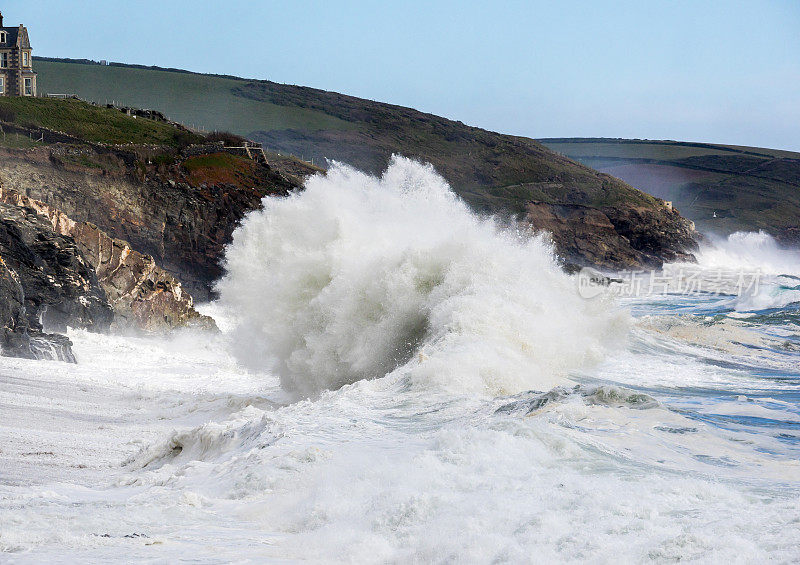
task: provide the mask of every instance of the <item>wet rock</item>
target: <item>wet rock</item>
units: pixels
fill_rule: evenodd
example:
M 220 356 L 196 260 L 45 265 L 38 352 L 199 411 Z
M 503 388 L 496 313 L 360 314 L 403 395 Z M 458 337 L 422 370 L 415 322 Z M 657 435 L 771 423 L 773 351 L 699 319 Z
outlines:
M 31 210 L 0 204 L 0 349 L 3 355 L 33 359 L 51 359 L 75 363 L 70 340 L 64 336 L 44 332 L 42 322 L 60 330 L 69 327 L 107 329 L 111 319 L 111 311 L 91 269 L 87 267 L 80 254 L 71 240 L 57 234 Z
M 23 207 L 0 203 L 0 254 L 8 268 L 15 272 L 24 295 L 25 315 L 29 328 L 35 330 L 44 327 L 60 333 L 70 327 L 100 331 L 107 331 L 113 318 L 113 312 L 91 266 L 84 258 L 73 239 L 55 232 L 49 222 L 32 209 Z
M 578 398 L 587 405 L 600 405 L 612 407 L 638 409 L 650 409 L 659 405 L 656 399 L 646 394 L 620 387 L 602 385 L 594 386 L 575 385 L 571 390 L 560 385 L 546 392 L 529 391 L 515 396 L 512 401 L 505 404 L 496 409 L 495 413 L 502 414 L 510 414 L 531 415 L 554 403 L 565 402 L 572 398 Z
M 91 223 L 74 221 L 60 211 L 40 202 L 10 190 L 0 190 L 0 201 L 34 210 L 42 217 L 47 219 L 55 232 L 72 238 L 83 256 L 96 272 L 97 278 L 114 312 L 113 329 L 133 329 L 155 332 L 190 326 L 211 329 L 216 327 L 212 319 L 201 315 L 194 309 L 193 299 L 175 278 L 156 265 L 154 259 L 131 248 L 127 242 L 113 238 Z
M 666 205 L 661 208 L 648 208 L 620 205 L 621 206 L 603 208 L 603 212 L 609 219 L 617 233 L 626 239 L 641 256 L 642 265 L 661 267 L 665 263 L 680 261 L 695 262 L 693 252 L 698 250 L 698 235 L 692 222 L 682 217 L 676 210 Z
M 5 355 L 27 358 L 34 358 L 33 352 L 31 351 L 27 320 L 25 313 L 24 295 L 16 273 L 7 267 L 4 261 L 0 257 L 0 324 L 2 328 L 2 334 L 0 334 L 0 348 Z
M 585 266 L 611 270 L 659 268 L 666 262 L 695 260 L 691 252 L 697 250 L 696 235 L 690 222 L 681 217 L 677 212 L 665 206 L 659 209 L 621 205 L 616 207 L 596 208 L 580 205 L 550 204 L 539 202 L 532 202 L 527 205 L 524 220 L 536 230 L 549 232 L 558 253 L 570 268 L 576 269 Z
M 66 336 L 59 334 L 48 334 L 38 330 L 30 330 L 30 349 L 35 359 L 43 359 L 60 361 L 70 363 L 76 363 L 76 359 L 72 350 L 72 343 Z
M 576 390 L 581 394 L 587 404 L 596 405 L 602 405 L 618 407 L 625 407 L 637 409 L 649 409 L 659 406 L 658 400 L 646 394 L 620 387 L 610 386 L 598 386 L 596 387 L 580 387 Z

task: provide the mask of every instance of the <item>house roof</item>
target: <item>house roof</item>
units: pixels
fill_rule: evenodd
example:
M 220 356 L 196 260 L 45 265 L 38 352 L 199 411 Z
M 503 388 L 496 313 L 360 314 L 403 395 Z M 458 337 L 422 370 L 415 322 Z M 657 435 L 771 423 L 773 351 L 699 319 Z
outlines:
M 1 27 L 0 31 L 5 31 L 7 34 L 7 38 L 6 42 L 0 44 L 0 46 L 7 47 L 12 47 L 16 45 L 18 37 L 19 28 L 15 27 Z
M 0 43 L 0 47 L 15 47 L 20 39 L 20 46 L 24 49 L 30 49 L 30 44 L 27 29 L 23 26 L 19 26 L 17 27 L 0 27 L 0 31 L 5 31 L 7 34 L 7 39 L 5 43 Z

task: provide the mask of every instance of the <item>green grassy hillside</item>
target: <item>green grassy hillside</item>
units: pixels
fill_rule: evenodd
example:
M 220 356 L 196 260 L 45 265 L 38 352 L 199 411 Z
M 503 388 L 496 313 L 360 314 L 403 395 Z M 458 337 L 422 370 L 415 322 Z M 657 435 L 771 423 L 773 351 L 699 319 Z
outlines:
M 773 149 L 668 141 L 566 138 L 539 140 L 550 148 L 596 169 L 615 176 L 660 198 L 672 201 L 686 217 L 690 218 L 703 230 L 724 233 L 740 230 L 764 229 L 793 242 L 800 220 L 800 153 Z
M 64 99 L 21 97 L 0 97 L 0 149 L 53 149 L 59 143 L 64 147 L 49 154 L 49 160 L 62 166 L 80 168 L 106 174 L 127 174 L 139 178 L 151 173 L 165 178 L 178 176 L 192 186 L 224 184 L 249 189 L 261 182 L 253 176 L 257 169 L 254 160 L 226 153 L 185 157 L 182 151 L 191 145 L 215 142 L 238 147 L 246 140 L 228 133 L 199 134 L 173 122 L 166 122 L 160 117 L 133 116 L 116 109 L 73 98 Z M 270 167 L 299 186 L 301 177 L 321 170 L 288 155 L 268 154 Z M 2 160 L 12 159 L 11 154 L 5 153 Z
M 201 141 L 200 137 L 170 124 L 147 119 L 134 119 L 117 110 L 91 105 L 76 99 L 56 99 L 1 97 L 0 102 L 0 119 L 26 127 L 45 128 L 65 133 L 92 143 L 125 144 L 147 145 L 152 144 L 175 146 Z
M 380 172 L 393 152 L 430 161 L 464 198 L 480 209 L 521 213 L 530 200 L 598 206 L 626 203 L 648 207 L 659 206 L 654 199 L 620 182 L 554 153 L 531 139 L 502 135 L 410 109 L 308 88 L 212 75 L 203 75 L 174 70 L 88 64 L 36 59 L 40 93 L 76 94 L 82 98 L 101 103 L 109 102 L 162 111 L 171 119 L 210 130 L 228 130 L 263 142 L 268 150 L 297 155 L 320 162 L 333 158 L 372 172 Z
M 176 71 L 126 66 L 109 66 L 94 64 L 82 64 L 43 60 L 37 57 L 35 64 L 38 74 L 38 89 L 41 94 L 76 94 L 82 99 L 104 104 L 113 102 L 119 105 L 160 110 L 171 120 L 207 130 L 225 130 L 245 135 L 258 130 L 287 129 L 312 129 L 345 130 L 352 129 L 353 125 L 321 112 L 303 108 L 289 108 L 252 100 L 235 94 L 234 89 L 247 82 L 241 79 Z

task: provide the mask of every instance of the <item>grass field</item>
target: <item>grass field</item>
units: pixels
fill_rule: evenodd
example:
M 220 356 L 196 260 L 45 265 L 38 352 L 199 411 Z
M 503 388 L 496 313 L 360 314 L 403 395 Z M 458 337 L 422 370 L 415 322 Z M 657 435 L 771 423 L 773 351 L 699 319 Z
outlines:
M 4 133 L 0 135 L 0 146 L 16 149 L 29 149 L 40 145 L 42 144 L 26 135 L 15 133 Z
M 155 109 L 163 112 L 172 120 L 209 131 L 224 130 L 244 135 L 254 131 L 280 129 L 309 129 L 344 130 L 353 129 L 353 125 L 318 111 L 301 108 L 290 108 L 248 99 L 234 95 L 232 89 L 246 83 L 246 80 L 171 71 L 46 61 L 37 59 L 35 63 L 38 76 L 38 92 L 45 94 L 75 94 L 83 99 L 103 104 L 114 102 L 118 105 Z
M 249 179 L 251 184 L 257 183 L 253 178 L 255 163 L 249 159 L 232 155 L 227 153 L 214 153 L 216 154 L 188 157 L 181 165 L 188 174 L 188 181 L 191 186 L 198 187 L 204 184 L 212 185 L 217 184 L 226 184 L 237 185 L 246 184 Z
M 117 110 L 92 105 L 82 101 L 73 99 L 58 100 L 54 99 L 7 97 L 1 97 L 0 102 L 0 118 L 27 127 L 42 127 L 69 134 L 90 142 L 116 144 L 153 144 L 177 146 L 191 140 L 191 135 L 186 132 L 168 124 L 147 119 L 130 117 Z
M 702 155 L 723 155 L 731 153 L 722 148 L 714 149 L 658 143 L 609 143 L 597 142 L 593 143 L 587 142 L 578 143 L 560 142 L 552 142 L 548 140 L 541 140 L 551 149 L 565 155 L 587 158 L 609 157 L 614 158 L 639 158 L 650 159 L 654 158 L 666 160 L 677 159 Z
M 746 156 L 768 158 L 781 158 L 800 159 L 800 154 L 789 151 L 741 146 L 708 144 L 672 141 L 576 138 L 548 138 L 539 140 L 553 150 L 566 155 L 585 158 L 614 157 L 629 159 L 635 158 L 669 160 L 711 155 Z
M 522 213 L 530 200 L 600 206 L 628 203 L 644 206 L 660 206 L 653 198 L 552 152 L 533 140 L 495 133 L 407 108 L 309 88 L 262 81 L 189 73 L 183 71 L 36 59 L 41 93 L 75 94 L 84 99 L 158 110 L 191 127 L 231 131 L 261 142 L 269 152 L 296 155 L 323 165 L 331 158 L 377 174 L 383 170 L 394 152 L 430 162 L 468 202 L 477 208 L 488 211 Z

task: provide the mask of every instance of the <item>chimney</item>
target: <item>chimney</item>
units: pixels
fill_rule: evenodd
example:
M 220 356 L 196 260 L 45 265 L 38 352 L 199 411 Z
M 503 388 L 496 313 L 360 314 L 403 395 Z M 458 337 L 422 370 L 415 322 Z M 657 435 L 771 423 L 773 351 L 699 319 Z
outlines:
M 0 14 L 0 27 L 3 27 L 3 17 L 1 11 Z

